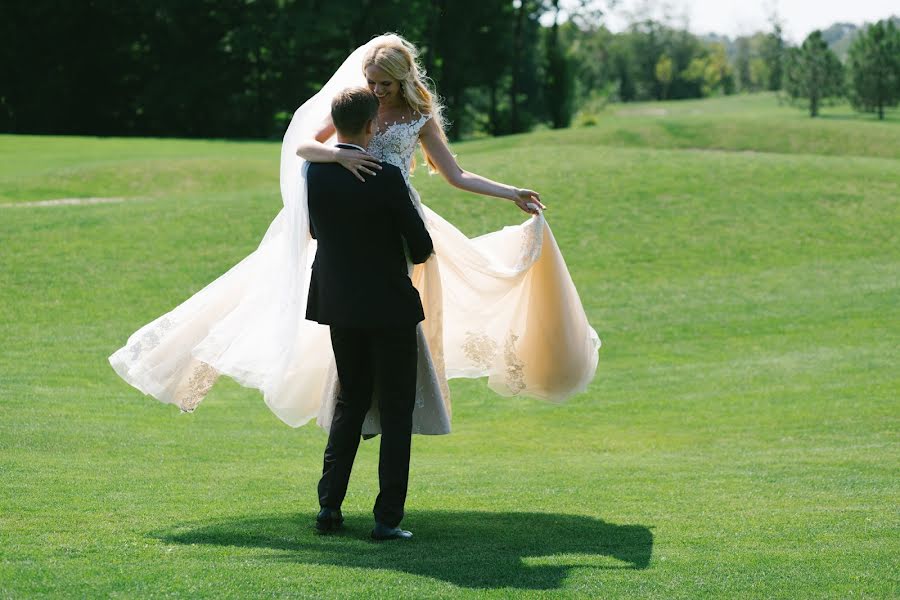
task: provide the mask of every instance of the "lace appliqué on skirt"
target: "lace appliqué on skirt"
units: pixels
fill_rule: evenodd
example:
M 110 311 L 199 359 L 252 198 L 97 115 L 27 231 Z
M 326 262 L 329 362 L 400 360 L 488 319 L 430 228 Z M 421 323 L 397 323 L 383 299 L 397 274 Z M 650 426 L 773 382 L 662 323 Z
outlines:
M 193 412 L 214 385 L 220 374 L 211 366 L 199 360 L 194 360 L 195 364 L 189 373 L 185 383 L 176 393 L 176 402 L 182 412 Z
M 127 348 L 131 355 L 131 362 L 137 362 L 143 354 L 152 350 L 158 346 L 161 340 L 161 336 L 174 325 L 169 319 L 164 317 L 142 335 L 140 339 Z
M 524 364 L 519 358 L 516 352 L 515 343 L 518 339 L 517 335 L 511 333 L 508 337 L 505 344 L 504 357 L 506 365 L 506 383 L 512 393 L 517 394 L 522 391 L 526 387 L 524 379 Z
M 475 365 L 486 370 L 492 366 L 498 351 L 498 344 L 488 336 L 470 331 L 466 333 L 466 340 L 463 346 L 463 350 L 465 354 Z
M 499 343 L 487 334 L 468 331 L 462 349 L 465 355 L 473 364 L 487 373 L 497 366 L 497 361 L 499 350 Z M 516 349 L 516 343 L 520 337 L 514 333 L 509 332 L 505 341 L 502 362 L 499 366 L 504 374 L 504 382 L 510 393 L 515 395 L 521 392 L 526 388 L 525 377 L 525 364 L 520 358 Z

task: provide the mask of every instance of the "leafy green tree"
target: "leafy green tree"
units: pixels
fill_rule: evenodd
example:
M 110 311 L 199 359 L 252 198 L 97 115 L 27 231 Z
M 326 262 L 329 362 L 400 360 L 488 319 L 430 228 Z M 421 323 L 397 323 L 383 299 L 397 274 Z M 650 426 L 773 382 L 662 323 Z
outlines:
M 616 86 L 615 99 L 624 102 L 634 101 L 639 99 L 636 83 L 638 77 L 633 45 L 631 42 L 632 34 L 619 34 L 612 37 L 609 46 L 611 69 L 611 78 Z
M 693 58 L 706 55 L 707 50 L 703 42 L 686 30 L 676 30 L 671 28 L 666 31 L 665 40 L 665 54 L 672 58 L 673 68 L 673 79 L 667 91 L 667 98 L 674 99 L 697 98 L 703 95 L 702 85 L 684 78 L 682 74 L 689 65 Z
M 821 102 L 830 97 L 836 97 L 842 95 L 843 68 L 837 56 L 829 49 L 819 30 L 811 32 L 800 48 L 793 48 L 788 51 L 785 84 L 785 90 L 792 99 L 797 100 L 808 99 L 810 116 L 814 117 L 818 115 Z
M 681 75 L 685 79 L 695 82 L 700 85 L 703 95 L 706 96 L 718 93 L 731 94 L 734 90 L 734 75 L 728 62 L 725 47 L 720 43 L 711 44 L 706 54 L 692 59 Z
M 671 58 L 664 54 L 658 59 L 655 69 L 656 80 L 662 85 L 662 98 L 666 100 L 669 87 L 673 79 L 673 63 Z
M 706 84 L 707 94 L 717 93 L 732 94 L 735 88 L 735 77 L 728 60 L 726 50 L 723 44 L 714 44 L 711 49 L 707 61 L 707 66 L 704 78 Z
M 611 55 L 611 43 L 615 36 L 606 27 L 575 23 L 571 19 L 560 26 L 560 33 L 572 59 L 575 90 L 575 105 L 580 106 L 605 93 L 610 94 L 615 86 L 615 79 L 613 75 L 614 62 Z
M 662 88 L 656 77 L 656 65 L 661 55 L 665 52 L 669 36 L 663 24 L 652 20 L 647 20 L 631 25 L 631 42 L 636 70 L 636 85 L 639 99 L 654 99 L 658 100 L 662 98 Z
M 751 86 L 753 90 L 768 89 L 770 78 L 770 72 L 768 64 L 761 58 L 757 57 L 750 60 L 750 74 Z
M 877 112 L 879 119 L 883 120 L 885 106 L 896 106 L 900 97 L 900 32 L 891 21 L 884 20 L 872 25 L 855 39 L 849 50 L 848 60 L 849 64 L 850 100 L 856 110 L 868 112 Z

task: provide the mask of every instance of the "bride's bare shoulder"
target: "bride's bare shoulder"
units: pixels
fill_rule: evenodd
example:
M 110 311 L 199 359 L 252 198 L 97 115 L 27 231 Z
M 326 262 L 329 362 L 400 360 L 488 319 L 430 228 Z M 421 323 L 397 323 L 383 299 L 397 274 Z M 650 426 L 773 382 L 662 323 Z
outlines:
M 440 140 L 440 128 L 435 119 L 433 119 L 431 114 L 423 114 L 418 118 L 425 119 L 419 131 L 420 137 L 436 137 Z

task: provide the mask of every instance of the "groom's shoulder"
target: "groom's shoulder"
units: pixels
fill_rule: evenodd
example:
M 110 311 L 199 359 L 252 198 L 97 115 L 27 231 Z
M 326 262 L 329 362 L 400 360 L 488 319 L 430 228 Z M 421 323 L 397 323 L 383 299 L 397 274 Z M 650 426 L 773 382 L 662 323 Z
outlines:
M 405 186 L 405 181 L 400 168 L 390 163 L 381 161 L 382 168 L 378 175 L 384 183 L 388 183 L 395 187 L 398 181 Z
M 372 193 L 379 196 L 390 195 L 400 189 L 406 189 L 406 183 L 400 168 L 387 162 L 380 162 L 382 168 L 375 176 L 364 175 L 364 181 L 360 181 L 353 173 L 338 163 L 309 163 L 306 178 L 310 190 L 316 190 L 320 193 L 333 188 L 333 186 L 349 187 L 357 190 L 361 193 Z
M 318 177 L 332 177 L 336 175 L 343 177 L 348 176 L 354 180 L 358 180 L 352 173 L 343 166 L 335 162 L 309 162 L 307 169 L 307 179 Z M 382 168 L 379 174 L 387 174 L 381 179 L 398 179 L 403 180 L 402 172 L 400 168 L 388 162 L 379 162 Z
M 382 171 L 391 173 L 395 175 L 399 175 L 402 179 L 402 173 L 400 168 L 393 164 L 389 162 L 383 161 L 379 161 L 382 167 Z
M 307 167 L 306 178 L 308 179 L 332 176 L 341 172 L 339 170 L 347 170 L 338 163 L 309 162 Z

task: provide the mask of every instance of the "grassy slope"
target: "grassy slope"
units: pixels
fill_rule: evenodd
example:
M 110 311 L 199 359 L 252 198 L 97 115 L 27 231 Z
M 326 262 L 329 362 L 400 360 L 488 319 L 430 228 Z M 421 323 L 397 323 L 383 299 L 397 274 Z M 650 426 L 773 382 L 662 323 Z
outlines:
M 774 94 L 756 94 L 703 100 L 642 103 L 612 106 L 595 117 L 597 125 L 570 136 L 546 134 L 562 143 L 600 143 L 617 146 L 631 146 L 657 148 L 687 148 L 842 156 L 866 156 L 899 159 L 900 155 L 897 139 L 900 135 L 900 110 L 888 111 L 885 122 L 878 122 L 873 116 L 854 112 L 846 105 L 824 107 L 820 118 L 812 119 L 801 109 L 780 105 Z
M 897 365 L 900 339 L 898 220 L 900 133 L 895 122 L 874 124 L 852 118 L 814 122 L 754 97 L 660 106 L 683 115 L 607 114 L 599 127 L 465 143 L 454 147 L 465 168 L 543 191 L 553 228 L 591 319 L 604 341 L 597 378 L 588 392 L 561 406 L 493 396 L 481 382 L 454 381 L 454 435 L 415 439 L 408 525 L 418 536 L 412 545 L 372 545 L 366 539 L 378 446 L 364 443 L 346 505 L 350 533 L 335 539 L 316 538 L 310 527 L 324 435 L 313 426 L 292 431 L 274 418 L 254 392 L 223 380 L 193 416 L 143 397 L 116 378 L 104 359 L 133 330 L 201 287 L 253 249 L 277 209 L 277 145 L 147 140 L 0 137 L 0 199 L 5 202 L 75 196 L 140 196 L 145 200 L 115 205 L 0 209 L 0 521 L 0 595 L 316 595 L 406 595 L 497 596 L 511 595 L 812 597 L 897 596 Z M 522 218 L 510 207 L 457 192 L 420 171 L 413 180 L 430 206 L 473 235 Z M 752 153 L 708 152 L 708 148 L 756 150 Z

